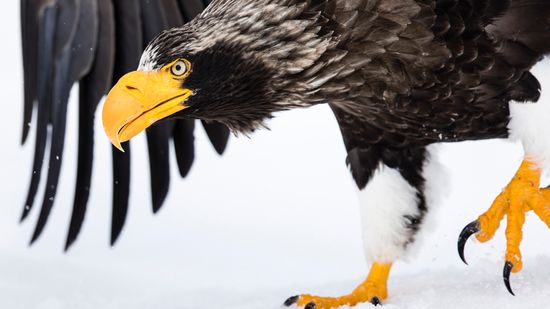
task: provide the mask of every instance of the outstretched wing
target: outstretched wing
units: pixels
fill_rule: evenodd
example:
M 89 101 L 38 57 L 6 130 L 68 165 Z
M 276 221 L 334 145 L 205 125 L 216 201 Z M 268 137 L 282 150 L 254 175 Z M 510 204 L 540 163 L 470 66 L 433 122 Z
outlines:
M 164 29 L 180 26 L 202 11 L 210 1 L 205 0 L 21 0 L 21 20 L 24 72 L 24 103 L 23 144 L 27 139 L 32 123 L 37 131 L 31 180 L 22 217 L 23 221 L 32 210 L 40 183 L 41 172 L 44 168 L 47 172 L 45 192 L 39 217 L 31 242 L 35 241 L 41 234 L 54 204 L 63 156 L 67 106 L 70 90 L 75 83 L 79 83 L 79 123 L 78 164 L 74 203 L 66 244 L 67 250 L 76 239 L 85 217 L 93 169 L 94 117 L 98 104 L 113 83 L 126 73 L 137 67 L 143 49 L 152 38 Z M 169 166 L 169 143 L 174 143 L 178 167 L 182 177 L 186 176 L 194 161 L 194 142 L 193 133 L 196 123 L 192 120 L 174 120 L 153 127 L 147 131 L 151 176 L 151 186 L 154 212 L 161 208 L 168 192 L 170 179 Z M 114 244 L 123 228 L 127 214 L 130 183 L 130 145 L 125 145 L 126 153 L 121 153 L 113 147 L 113 206 L 111 243 Z M 221 155 L 226 147 L 230 131 L 223 125 L 216 123 L 202 123 L 216 151 Z M 42 165 L 49 144 L 49 159 L 47 168 Z M 32 119 L 33 109 L 37 110 L 36 119 Z

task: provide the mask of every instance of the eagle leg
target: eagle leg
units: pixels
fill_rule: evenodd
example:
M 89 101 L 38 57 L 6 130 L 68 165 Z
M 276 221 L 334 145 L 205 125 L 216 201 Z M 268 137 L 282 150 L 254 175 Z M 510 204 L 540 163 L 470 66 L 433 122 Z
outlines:
M 374 262 L 366 280 L 362 283 L 350 294 L 339 297 L 325 297 L 313 296 L 305 294 L 291 297 L 284 302 L 285 306 L 290 306 L 295 304 L 300 307 L 303 307 L 307 309 L 331 309 L 346 305 L 350 306 L 354 306 L 360 303 L 370 302 L 371 304 L 377 305 L 387 298 L 387 281 L 391 267 L 391 263 L 380 263 Z
M 461 234 L 458 247 L 460 256 L 463 257 L 463 251 L 465 242 L 470 235 L 475 234 L 477 239 L 481 242 L 486 242 L 493 238 L 503 218 L 506 214 L 506 230 L 505 232 L 507 244 L 505 258 L 505 264 L 503 274 L 505 284 L 509 292 L 514 295 L 510 285 L 509 277 L 511 272 L 516 273 L 522 269 L 522 260 L 519 246 L 522 238 L 522 228 L 525 221 L 525 213 L 529 211 L 533 210 L 538 217 L 550 227 L 550 189 L 540 188 L 541 169 L 536 163 L 526 158 L 523 162 L 513 178 L 507 186 L 496 198 L 490 208 L 475 221 L 471 223 L 465 228 Z

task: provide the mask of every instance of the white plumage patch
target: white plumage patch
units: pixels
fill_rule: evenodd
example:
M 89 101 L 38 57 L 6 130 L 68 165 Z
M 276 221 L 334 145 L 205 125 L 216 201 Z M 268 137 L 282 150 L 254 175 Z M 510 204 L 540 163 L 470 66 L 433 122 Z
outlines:
M 511 119 L 508 126 L 510 139 L 522 142 L 526 156 L 538 163 L 545 173 L 550 173 L 550 93 L 547 88 L 549 84 L 543 84 L 542 87 L 541 97 L 537 103 L 532 103 L 510 102 L 510 115 Z M 550 57 L 535 65 L 531 71 L 535 76 L 539 75 L 548 74 L 548 68 L 550 64 Z
M 365 254 L 368 261 L 388 262 L 392 262 L 404 255 L 406 244 L 410 238 L 412 232 L 407 226 L 404 216 L 418 216 L 420 212 L 417 206 L 418 201 L 416 188 L 412 187 L 401 175 L 397 170 L 390 168 L 381 163 L 378 169 L 369 183 L 360 193 L 361 213 Z
M 433 145 L 427 148 L 427 156 L 422 168 L 422 175 L 425 180 L 423 194 L 425 198 L 427 209 L 416 231 L 407 226 L 408 221 L 405 217 L 416 217 L 420 216 L 418 190 L 407 182 L 398 171 L 381 164 L 366 187 L 359 193 L 365 256 L 368 262 L 391 262 L 407 257 L 411 251 L 418 249 L 419 238 L 427 231 L 426 227 L 434 226 L 433 213 L 434 206 L 441 202 L 442 192 L 445 192 L 446 183 L 443 168 L 437 159 L 437 147 Z
M 148 72 L 152 71 L 154 68 L 154 63 L 152 59 L 156 58 L 157 51 L 158 50 L 150 45 L 145 49 L 145 50 L 142 55 L 140 61 L 138 69 L 143 71 Z
M 449 192 L 449 181 L 447 169 L 439 162 L 439 152 L 446 144 L 438 143 L 427 146 L 427 151 L 428 155 L 423 165 L 422 176 L 425 180 L 423 193 L 424 193 L 427 209 L 422 222 L 414 238 L 414 242 L 407 246 L 405 255 L 400 258 L 408 258 L 415 255 L 420 250 L 424 238 L 430 233 L 434 232 L 438 223 L 436 215 L 440 205 L 442 205 Z
M 537 162 L 546 173 L 550 173 L 550 100 L 549 96 L 544 94 L 538 103 L 522 103 L 510 102 L 510 110 L 511 120 L 508 127 L 510 134 L 510 138 L 514 140 L 518 140 L 522 142 L 526 157 Z

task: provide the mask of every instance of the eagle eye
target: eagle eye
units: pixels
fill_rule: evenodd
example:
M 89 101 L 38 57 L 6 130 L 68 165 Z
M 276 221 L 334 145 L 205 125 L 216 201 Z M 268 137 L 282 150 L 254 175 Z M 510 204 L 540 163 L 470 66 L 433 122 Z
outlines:
M 172 75 L 179 78 L 186 77 L 190 72 L 191 65 L 187 60 L 183 59 L 179 59 L 171 64 L 170 69 Z

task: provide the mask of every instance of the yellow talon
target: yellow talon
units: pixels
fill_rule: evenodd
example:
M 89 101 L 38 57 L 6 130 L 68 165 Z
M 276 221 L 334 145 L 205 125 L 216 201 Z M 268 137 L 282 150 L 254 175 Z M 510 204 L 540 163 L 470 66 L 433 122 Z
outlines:
M 506 260 L 513 265 L 512 272 L 519 272 L 522 268 L 521 252 L 519 248 L 522 237 L 522 229 L 525 219 L 525 212 L 536 209 L 537 214 L 544 214 L 545 211 L 549 212 L 548 207 L 550 199 L 544 197 L 543 190 L 539 189 L 541 172 L 539 167 L 530 160 L 524 160 L 514 177 L 501 194 L 496 198 L 494 203 L 488 211 L 479 217 L 480 229 L 480 233 L 475 236 L 481 243 L 490 240 L 494 235 L 499 226 L 501 221 L 506 214 L 507 216 L 507 225 L 505 234 L 507 242 L 506 255 Z
M 372 266 L 367 279 L 362 283 L 350 294 L 339 297 L 322 297 L 303 294 L 298 297 L 289 298 L 285 304 L 285 305 L 289 306 L 295 303 L 301 307 L 320 309 L 330 309 L 339 307 L 344 305 L 353 306 L 360 303 L 369 302 L 376 304 L 378 304 L 383 300 L 387 299 L 387 281 L 391 267 L 391 263 L 374 263 Z
M 520 245 L 523 235 L 522 230 L 525 220 L 525 213 L 532 210 L 550 227 L 550 189 L 540 189 L 540 183 L 541 171 L 538 165 L 531 160 L 525 159 L 511 181 L 502 192 L 497 197 L 489 209 L 474 222 L 466 227 L 459 240 L 459 253 L 463 259 L 463 248 L 465 240 L 472 233 L 477 232 L 476 237 L 480 242 L 485 242 L 491 239 L 494 235 L 505 215 L 507 224 L 505 233 L 507 242 L 505 257 L 506 261 L 504 273 L 504 280 L 509 291 L 513 294 L 509 282 L 509 272 L 518 273 L 522 268 L 522 257 L 520 249 Z

